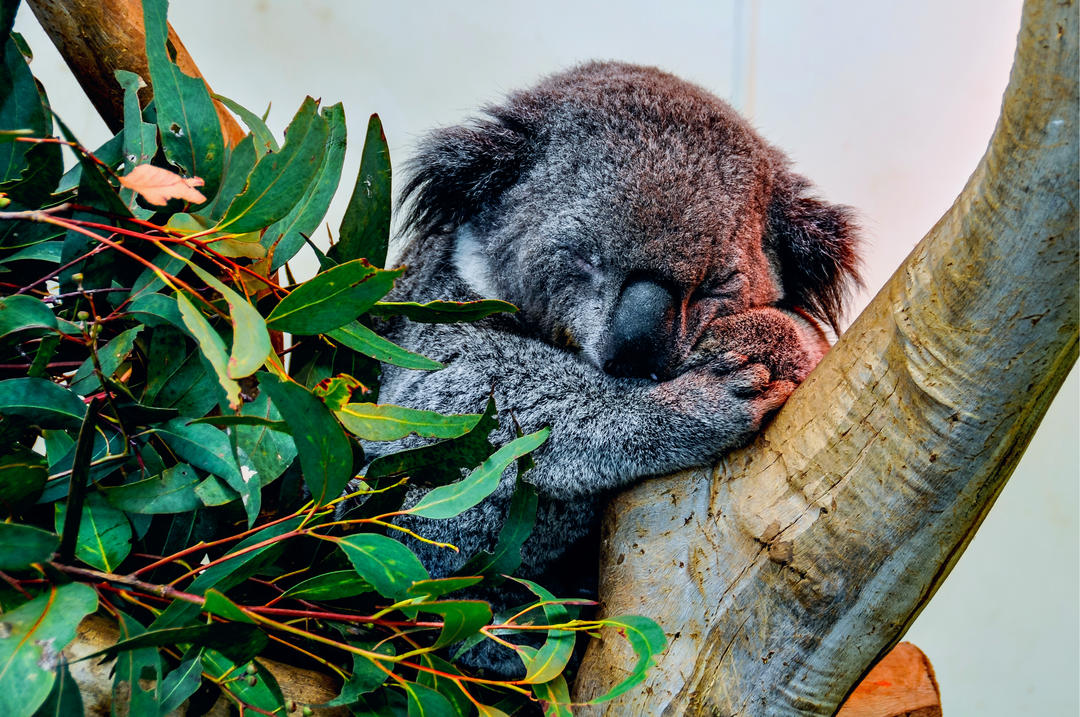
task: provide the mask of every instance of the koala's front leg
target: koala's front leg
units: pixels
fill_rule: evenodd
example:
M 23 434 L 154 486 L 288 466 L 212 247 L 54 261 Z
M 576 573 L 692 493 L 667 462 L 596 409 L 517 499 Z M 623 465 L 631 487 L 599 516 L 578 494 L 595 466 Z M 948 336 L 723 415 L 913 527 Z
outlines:
M 759 362 L 717 369 L 719 358 L 664 382 L 611 376 L 575 355 L 535 339 L 486 327 L 482 323 L 471 325 L 415 325 L 391 339 L 448 364 L 444 370 L 427 373 L 387 367 L 380 400 L 408 406 L 450 412 L 478 412 L 492 392 L 503 417 L 504 440 L 509 438 L 510 415 L 527 433 L 549 425 L 552 429 L 548 442 L 537 451 L 536 466 L 527 477 L 544 496 L 563 501 L 577 500 L 624 486 L 640 478 L 708 464 L 727 451 L 746 442 L 758 430 L 765 416 L 780 406 L 794 388 L 794 381 L 773 380 L 770 369 Z

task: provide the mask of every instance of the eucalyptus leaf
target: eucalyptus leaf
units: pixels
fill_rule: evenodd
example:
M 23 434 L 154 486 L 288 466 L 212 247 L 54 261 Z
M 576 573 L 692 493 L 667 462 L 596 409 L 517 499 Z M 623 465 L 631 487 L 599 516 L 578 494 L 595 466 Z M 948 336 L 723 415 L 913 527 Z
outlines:
M 361 439 L 373 441 L 392 441 L 414 434 L 424 437 L 439 438 L 456 438 L 471 431 L 481 418 L 481 414 L 470 414 L 450 415 L 387 404 L 383 405 L 367 403 L 349 403 L 335 413 L 348 430 Z
M 14 378 L 0 381 L 0 415 L 18 417 L 43 428 L 68 428 L 80 426 L 87 408 L 85 404 L 71 391 L 47 380 L 38 378 Z
M 405 269 L 380 270 L 360 258 L 334 267 L 317 275 L 310 280 L 296 287 L 278 304 L 267 318 L 267 323 L 272 329 L 305 335 L 323 333 L 347 324 L 371 307 L 392 288 L 394 281 Z
M 156 113 L 156 122 L 160 132 L 162 147 L 168 160 L 190 176 L 204 180 L 203 193 L 209 197 L 215 196 L 221 181 L 225 146 L 217 114 L 205 82 L 201 79 L 186 75 L 170 59 L 167 48 L 168 27 L 166 17 L 168 0 L 143 0 L 143 9 L 146 43 L 146 53 Z
M 30 526 L 12 523 L 0 523 L 0 571 L 22 570 L 34 563 L 43 563 L 49 560 L 59 544 L 59 539 L 55 534 Z
M 97 569 L 106 572 L 114 572 L 130 552 L 133 535 L 131 525 L 124 513 L 108 504 L 100 494 L 92 493 L 86 496 L 79 525 L 75 554 L 79 559 Z M 59 501 L 55 506 L 55 523 L 57 531 L 61 532 L 66 516 L 67 504 Z
M 50 586 L 45 593 L 13 609 L 8 609 L 3 613 L 4 637 L 0 639 L 0 714 L 9 715 L 32 714 L 48 698 L 55 679 L 61 650 L 75 638 L 77 627 L 82 618 L 97 609 L 97 596 L 92 587 L 79 583 L 69 583 L 59 586 Z
M 338 546 L 350 561 L 359 576 L 374 587 L 379 593 L 388 598 L 399 599 L 405 596 L 410 586 L 417 581 L 426 580 L 430 577 L 425 568 L 411 551 L 401 543 L 385 536 L 371 533 L 366 533 L 340 538 L 336 541 Z
M 339 230 L 339 242 L 329 251 L 329 257 L 339 262 L 365 257 L 374 266 L 384 267 L 390 230 L 391 196 L 391 167 L 387 142 L 379 116 L 374 113 L 369 119 L 359 172 Z

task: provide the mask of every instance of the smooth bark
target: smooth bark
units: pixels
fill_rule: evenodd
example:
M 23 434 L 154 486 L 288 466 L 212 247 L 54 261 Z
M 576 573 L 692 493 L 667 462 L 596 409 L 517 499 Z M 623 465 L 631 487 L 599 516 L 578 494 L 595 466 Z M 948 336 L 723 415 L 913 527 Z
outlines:
M 614 500 L 606 519 L 601 591 L 606 614 L 649 614 L 665 628 L 670 644 L 640 689 L 592 709 L 610 715 L 758 715 L 831 714 L 876 659 L 893 647 L 964 550 L 1015 466 L 1051 400 L 1077 357 L 1077 145 L 1077 11 L 1073 3 L 1039 0 L 1026 3 L 1017 53 L 999 121 L 988 151 L 953 206 L 929 233 L 756 442 L 713 467 L 643 483 Z M 622 640 L 594 640 L 576 684 L 576 700 L 594 698 L 623 677 L 632 660 Z

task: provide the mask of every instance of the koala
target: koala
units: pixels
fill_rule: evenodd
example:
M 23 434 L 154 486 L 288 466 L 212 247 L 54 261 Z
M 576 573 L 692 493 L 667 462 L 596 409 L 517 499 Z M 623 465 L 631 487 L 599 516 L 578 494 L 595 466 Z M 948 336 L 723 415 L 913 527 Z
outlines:
M 857 280 L 857 239 L 850 209 L 814 198 L 809 182 L 791 171 L 785 155 L 762 140 L 732 108 L 703 89 L 653 68 L 599 61 L 556 74 L 492 107 L 468 124 L 434 131 L 420 146 L 403 189 L 402 264 L 409 267 L 388 299 L 399 301 L 503 299 L 520 309 L 470 324 L 388 323 L 383 333 L 401 345 L 447 364 L 433 373 L 385 366 L 380 401 L 442 412 L 480 412 L 491 394 L 500 412 L 501 440 L 511 439 L 515 423 L 526 433 L 550 426 L 550 438 L 534 453 L 535 467 L 524 476 L 540 495 L 535 531 L 523 547 L 520 574 L 568 597 L 595 589 L 597 523 L 606 495 L 643 478 L 708 464 L 751 439 L 829 348 L 822 325 L 836 327 L 847 291 Z M 476 551 L 493 548 L 514 488 L 515 472 L 508 470 L 495 494 L 454 520 L 437 521 L 405 516 L 398 522 L 428 538 L 457 545 L 461 552 L 410 542 L 435 577 L 452 574 Z M 407 500 L 415 502 L 426 488 L 414 485 Z

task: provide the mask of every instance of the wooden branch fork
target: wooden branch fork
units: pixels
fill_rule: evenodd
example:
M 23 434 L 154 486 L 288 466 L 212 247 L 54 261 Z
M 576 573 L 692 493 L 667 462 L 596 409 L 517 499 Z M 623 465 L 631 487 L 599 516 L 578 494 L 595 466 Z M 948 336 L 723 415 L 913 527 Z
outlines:
M 713 469 L 691 471 L 637 485 L 613 501 L 606 516 L 600 589 L 605 613 L 649 615 L 665 628 L 670 645 L 641 688 L 592 711 L 612 715 L 831 715 L 873 663 L 891 649 L 957 561 L 1012 471 L 1078 354 L 1077 10 L 1073 2 L 1030 0 L 1025 4 L 1016 57 L 997 126 L 988 150 L 955 203 L 912 253 L 755 443 L 722 459 Z M 634 663 L 622 640 L 594 640 L 575 686 L 578 701 L 602 694 Z
M 957 200 L 753 445 L 725 457 L 717 466 L 644 482 L 612 501 L 605 523 L 601 588 L 605 613 L 649 615 L 664 627 L 670 645 L 641 686 L 609 703 L 574 710 L 613 715 L 832 715 L 842 703 L 843 717 L 940 714 L 936 683 L 924 657 L 910 646 L 893 647 L 960 556 L 1007 479 L 1078 354 L 1077 12 L 1071 0 L 1029 0 L 1025 5 L 1016 58 L 999 122 L 986 154 Z M 111 128 L 119 128 L 121 99 L 112 70 L 129 69 L 147 77 L 139 0 L 28 0 L 32 9 Z M 575 702 L 600 695 L 626 675 L 634 660 L 624 640 L 594 639 L 575 685 Z M 199 73 L 172 29 L 169 38 L 186 73 Z M 233 143 L 243 134 L 233 118 L 221 108 L 222 124 Z M 278 675 L 289 697 L 289 678 Z

